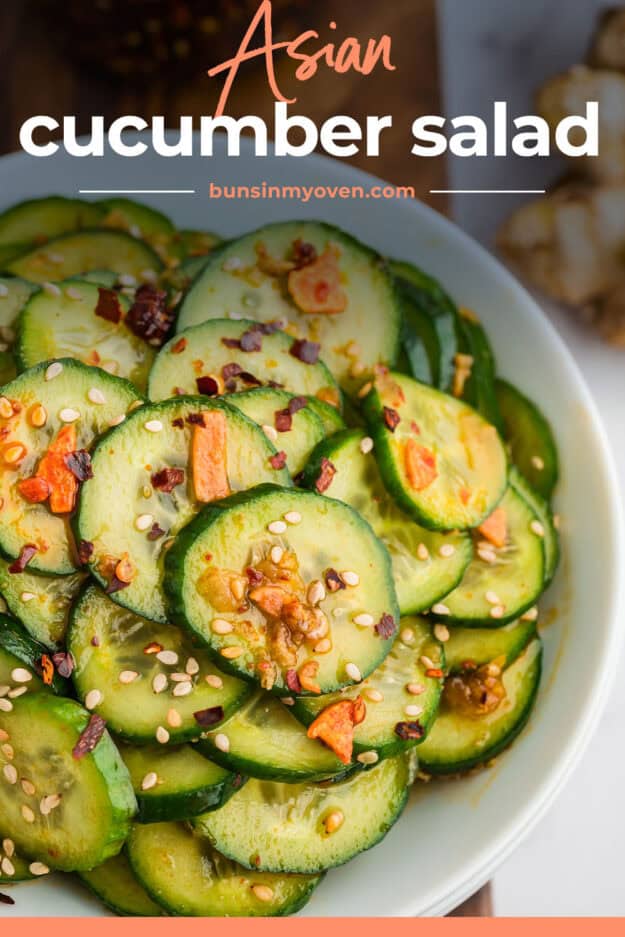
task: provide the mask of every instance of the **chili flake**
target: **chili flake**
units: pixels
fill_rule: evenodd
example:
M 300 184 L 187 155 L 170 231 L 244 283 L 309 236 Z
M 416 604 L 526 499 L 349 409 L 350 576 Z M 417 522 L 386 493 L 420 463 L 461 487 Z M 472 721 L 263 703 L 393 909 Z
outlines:
M 224 710 L 222 706 L 216 706 L 194 712 L 193 715 L 196 722 L 203 728 L 207 728 L 222 721 L 224 717 Z
M 302 693 L 302 686 L 297 672 L 293 669 L 286 670 L 285 681 L 288 689 L 297 694 Z
M 156 489 L 165 493 L 171 493 L 173 489 L 184 482 L 185 476 L 184 470 L 180 468 L 166 467 L 152 474 L 151 479 L 152 486 Z
M 319 474 L 315 482 L 315 487 L 318 493 L 322 494 L 329 488 L 335 475 L 337 470 L 333 463 L 324 456 L 321 459 L 321 466 Z
M 217 380 L 213 377 L 209 375 L 198 377 L 196 380 L 197 391 L 201 394 L 209 396 L 215 396 L 219 395 L 219 386 Z
M 64 460 L 65 464 L 79 482 L 83 482 L 94 477 L 90 455 L 87 450 L 81 449 L 64 456 Z
M 326 586 L 329 592 L 333 593 L 346 588 L 346 585 L 337 571 L 333 567 L 326 570 L 324 577 Z
M 405 722 L 398 722 L 395 726 L 394 732 L 401 740 L 421 739 L 424 734 L 424 730 L 421 724 L 417 721 Z
M 400 417 L 396 410 L 390 407 L 384 406 L 383 411 L 383 416 L 384 422 L 390 431 L 394 432 L 400 421 Z
M 38 551 L 38 547 L 33 544 L 27 544 L 21 548 L 18 558 L 12 562 L 8 568 L 9 573 L 14 574 L 22 573 Z
M 74 759 L 79 760 L 95 750 L 103 735 L 106 727 L 106 721 L 100 716 L 96 714 L 92 714 L 87 726 L 81 734 L 72 752 Z
M 134 302 L 126 317 L 126 323 L 133 333 L 155 347 L 163 344 L 173 325 L 174 317 L 171 311 L 167 307 L 167 293 L 148 284 L 143 284 L 136 292 Z
M 279 470 L 285 467 L 287 459 L 287 455 L 285 451 L 280 451 L 270 457 L 269 460 L 270 464 L 273 469 Z
M 52 684 L 54 677 L 54 665 L 48 654 L 43 654 L 39 662 L 41 668 L 41 672 L 43 681 L 46 686 L 50 686 Z
M 283 409 L 275 412 L 274 421 L 277 432 L 289 432 L 292 428 L 292 415 L 289 409 Z
M 74 671 L 75 665 L 74 659 L 71 653 L 67 652 L 59 652 L 52 655 L 52 660 L 58 674 L 65 679 L 69 678 Z
M 147 539 L 151 541 L 155 541 L 159 539 L 165 535 L 165 531 L 155 522 L 152 526 L 150 530 L 147 535 Z
M 95 315 L 115 324 L 120 323 L 122 316 L 122 310 L 118 295 L 114 290 L 98 287 L 98 300 L 95 310 Z
M 314 342 L 304 339 L 299 339 L 294 341 L 289 351 L 290 355 L 307 364 L 315 364 L 319 361 L 320 347 L 320 343 Z
M 94 545 L 92 542 L 85 540 L 80 540 L 78 546 L 78 560 L 81 565 L 86 565 L 90 560 L 94 552 Z
M 175 342 L 171 349 L 171 353 L 175 354 L 179 354 L 183 352 L 187 346 L 187 338 L 183 336 Z
M 395 633 L 396 625 L 394 618 L 389 613 L 384 613 L 379 621 L 375 626 L 375 631 L 381 638 L 386 639 L 390 638 Z

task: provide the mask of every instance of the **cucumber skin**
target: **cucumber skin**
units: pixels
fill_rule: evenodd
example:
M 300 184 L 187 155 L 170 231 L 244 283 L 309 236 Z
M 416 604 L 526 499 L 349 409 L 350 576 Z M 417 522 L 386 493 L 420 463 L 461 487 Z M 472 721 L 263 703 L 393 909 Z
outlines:
M 515 643 L 511 644 L 506 654 L 506 659 L 505 666 L 508 667 L 525 649 L 537 636 L 535 623 L 522 623 L 527 625 Z M 446 667 L 446 673 L 453 675 L 461 674 L 463 669 L 460 662 L 454 663 L 447 662 Z M 450 642 L 454 641 L 454 632 L 458 630 L 464 630 L 468 631 L 474 629 L 465 629 L 464 626 L 455 626 L 452 624 L 450 628 L 451 632 Z M 469 657 L 479 665 L 488 661 L 476 656 Z M 449 655 L 449 644 L 445 646 Z M 464 659 L 469 659 L 466 655 Z
M 31 637 L 21 623 L 16 619 L 4 614 L 0 613 L 0 647 L 34 670 L 36 675 L 40 675 L 35 663 L 40 661 L 42 656 L 50 654 L 49 650 Z M 53 678 L 49 688 L 54 694 L 61 696 L 71 696 L 71 683 L 59 675 L 55 670 Z M 44 686 L 40 692 L 44 692 L 48 687 Z
M 174 793 L 151 798 L 136 791 L 138 811 L 134 822 L 145 824 L 167 821 L 184 821 L 206 812 L 219 809 L 246 783 L 247 778 L 240 774 L 230 774 L 219 786 L 215 785 L 178 794 Z M 204 754 L 201 743 L 194 746 L 200 753 Z
M 265 766 L 258 761 L 251 761 L 231 753 L 223 753 L 213 745 L 210 739 L 202 739 L 193 746 L 204 756 L 225 769 L 239 772 L 235 777 L 252 777 L 257 779 L 289 783 L 313 783 L 326 780 L 338 781 L 354 771 L 354 765 L 348 765 L 337 774 L 329 775 L 325 773 L 318 774 L 303 773 L 299 774 L 293 771 L 276 769 L 269 765 Z M 228 797 L 215 807 L 208 809 L 217 809 L 225 803 Z M 198 810 L 194 815 L 203 812 Z M 224 725 L 224 733 L 228 727 Z
M 484 329 L 481 324 L 459 314 L 458 321 L 459 333 L 461 337 L 462 350 L 474 357 L 471 372 L 461 397 L 478 411 L 490 423 L 496 427 L 499 433 L 503 436 L 503 424 L 495 389 L 495 375 L 496 371 L 494 354 L 490 342 Z
M 523 730 L 529 721 L 539 690 L 542 673 L 542 661 L 543 653 L 542 644 L 537 656 L 536 671 L 533 690 L 520 717 L 509 732 L 493 746 L 480 752 L 480 754 L 474 757 L 443 766 L 430 764 L 421 759 L 419 763 L 419 768 L 423 773 L 433 776 L 446 776 L 463 774 L 486 764 L 510 746 Z
M 515 490 L 530 506 L 538 516 L 546 531 L 546 535 L 543 540 L 543 544 L 545 563 L 544 590 L 548 587 L 552 581 L 560 561 L 560 538 L 557 530 L 554 525 L 551 511 L 548 503 L 544 497 L 535 489 L 531 485 L 518 469 L 513 466 L 510 471 L 509 480 L 511 485 Z
M 99 889 L 96 883 L 89 879 L 89 873 L 78 873 L 78 878 L 95 897 L 107 908 L 118 916 L 125 917 L 153 917 L 157 915 L 161 916 L 166 913 L 145 892 L 146 907 L 141 910 L 131 910 L 128 906 L 122 907 L 108 896 L 105 889 Z M 124 860 L 130 864 L 124 849 L 115 859 L 119 858 Z M 128 871 L 130 876 L 134 875 L 131 867 Z M 138 888 L 142 888 L 141 884 L 137 880 L 136 884 Z M 148 908 L 150 904 L 154 904 L 155 908 Z M 91 873 L 99 871 L 96 867 Z
M 539 452 L 536 446 L 533 454 L 542 455 L 546 468 L 541 472 L 536 471 L 524 456 L 524 452 L 517 453 L 517 460 L 513 450 L 512 458 L 520 472 L 530 485 L 545 501 L 549 502 L 559 479 L 559 460 L 557 448 L 550 425 L 534 402 L 527 397 L 512 384 L 501 378 L 497 378 L 495 387 L 499 406 L 502 415 L 503 435 L 506 440 L 511 436 L 509 429 L 516 412 L 524 412 L 527 419 L 532 421 L 532 430 L 541 442 L 542 448 Z M 528 440 L 521 440 L 522 444 Z

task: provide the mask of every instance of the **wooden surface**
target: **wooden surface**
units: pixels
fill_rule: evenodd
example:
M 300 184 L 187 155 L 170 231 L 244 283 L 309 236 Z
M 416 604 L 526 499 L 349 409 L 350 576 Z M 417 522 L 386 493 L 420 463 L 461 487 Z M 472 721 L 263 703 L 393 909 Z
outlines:
M 334 4 L 332 14 L 318 4 L 303 25 L 317 27 L 322 36 L 332 36 L 325 27 L 332 15 L 337 21 L 336 36 L 355 33 L 362 41 L 388 32 L 393 40 L 392 59 L 396 72 L 377 71 L 367 78 L 354 74 L 340 75 L 324 70 L 308 83 L 295 82 L 289 61 L 280 60 L 277 75 L 285 94 L 299 97 L 296 110 L 319 122 L 332 114 L 343 113 L 361 119 L 367 114 L 393 114 L 394 127 L 384 135 L 380 158 L 355 157 L 352 162 L 394 183 L 415 186 L 417 196 L 444 211 L 445 205 L 441 197 L 431 198 L 428 190 L 445 186 L 444 161 L 436 159 L 416 159 L 410 156 L 412 119 L 421 114 L 441 112 L 434 0 L 397 0 L 381 4 L 376 0 L 341 0 L 340 5 Z M 0 125 L 0 154 L 19 149 L 18 130 L 24 119 L 34 114 L 48 114 L 58 119 L 67 114 L 76 114 L 81 132 L 89 130 L 89 115 L 103 114 L 106 123 L 123 114 L 164 115 L 173 126 L 180 114 L 211 114 L 221 86 L 219 81 L 206 78 L 205 70 L 216 62 L 199 62 L 196 76 L 178 83 L 165 73 L 148 82 L 130 79 L 121 81 L 77 65 L 30 13 L 26 0 L 2 0 L 0 7 L 0 98 L 3 107 Z M 269 120 L 273 103 L 262 71 L 252 62 L 243 69 L 234 88 L 228 112 L 235 116 L 249 112 Z M 483 916 L 493 914 L 489 885 L 456 910 L 453 916 Z M 110 26 L 117 30 L 120 24 L 115 20 Z

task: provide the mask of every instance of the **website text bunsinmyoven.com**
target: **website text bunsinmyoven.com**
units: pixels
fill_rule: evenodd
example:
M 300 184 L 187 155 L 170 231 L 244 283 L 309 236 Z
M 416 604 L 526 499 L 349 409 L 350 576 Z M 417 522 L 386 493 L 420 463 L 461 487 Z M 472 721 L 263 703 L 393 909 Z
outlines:
M 413 186 L 396 186 L 388 184 L 368 186 L 348 185 L 271 185 L 265 182 L 248 185 L 223 185 L 211 182 L 208 188 L 208 198 L 213 199 L 235 199 L 248 200 L 271 199 L 292 199 L 305 203 L 316 200 L 327 199 L 376 199 L 380 200 L 397 199 L 412 199 L 417 197 Z

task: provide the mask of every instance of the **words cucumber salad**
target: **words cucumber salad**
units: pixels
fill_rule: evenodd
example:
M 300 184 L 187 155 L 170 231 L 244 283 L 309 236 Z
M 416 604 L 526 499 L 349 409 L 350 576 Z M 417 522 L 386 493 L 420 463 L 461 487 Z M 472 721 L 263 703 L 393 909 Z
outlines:
M 539 602 L 559 566 L 558 531 L 550 506 L 559 474 L 556 443 L 538 403 L 500 374 L 478 311 L 459 308 L 440 283 L 405 259 L 383 257 L 345 231 L 314 221 L 271 224 L 224 243 L 209 231 L 180 231 L 161 213 L 126 198 L 91 202 L 52 197 L 20 203 L 0 215 L 0 723 L 0 897 L 6 904 L 28 899 L 18 885 L 57 872 L 73 876 L 111 911 L 120 915 L 259 916 L 292 914 L 303 907 L 328 871 L 376 845 L 400 818 L 413 783 L 485 767 L 520 734 L 540 696 Z

